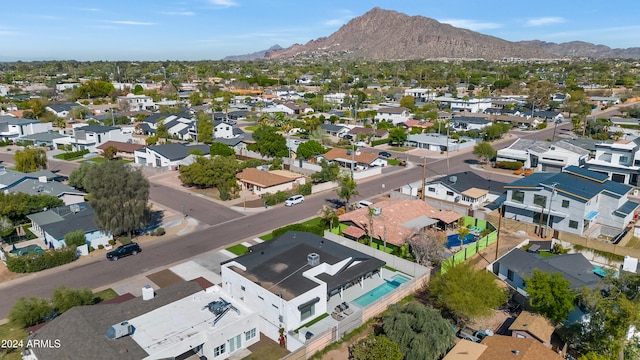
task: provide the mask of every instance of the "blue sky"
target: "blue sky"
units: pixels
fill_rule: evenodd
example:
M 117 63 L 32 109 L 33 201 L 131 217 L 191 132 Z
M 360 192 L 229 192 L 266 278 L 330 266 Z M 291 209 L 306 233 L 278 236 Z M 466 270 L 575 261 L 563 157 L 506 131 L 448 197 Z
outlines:
M 266 49 L 276 44 L 285 47 L 332 34 L 351 19 L 365 13 L 375 6 L 411 15 L 420 15 L 456 26 L 513 41 L 537 39 L 556 43 L 577 40 L 601 44 L 614 48 L 640 47 L 640 27 L 636 18 L 640 12 L 640 0 L 581 1 L 519 1 L 491 0 L 423 1 L 311 0 L 194 0 L 180 1 L 158 0 L 118 0 L 96 1 L 50 0 L 23 0 L 4 3 L 0 12 L 0 60 L 33 60 L 56 59 L 95 60 L 217 60 L 229 55 L 239 55 Z

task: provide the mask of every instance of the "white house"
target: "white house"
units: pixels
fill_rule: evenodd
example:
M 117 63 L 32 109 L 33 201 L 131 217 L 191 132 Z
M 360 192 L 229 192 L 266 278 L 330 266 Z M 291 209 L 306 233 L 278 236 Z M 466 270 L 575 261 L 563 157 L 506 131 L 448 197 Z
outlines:
M 96 147 L 108 141 L 131 142 L 133 138 L 131 133 L 124 133 L 121 128 L 110 126 L 92 125 L 79 124 L 72 128 L 72 136 L 68 138 L 61 138 L 53 139 L 53 143 L 59 148 L 63 145 L 71 144 L 75 151 L 86 149 L 92 152 L 97 152 Z
M 465 111 L 475 113 L 480 113 L 491 107 L 492 102 L 490 98 L 471 98 L 467 100 L 460 98 L 456 98 L 444 96 L 437 97 L 433 100 L 438 102 L 449 104 L 451 111 Z
M 117 96 L 117 102 L 119 103 L 123 102 L 127 104 L 129 111 L 142 111 L 144 110 L 153 111 L 157 110 L 157 106 L 153 100 L 150 96 L 142 95 L 137 95 L 130 93 L 125 96 Z
M 294 115 L 295 111 L 292 109 L 282 104 L 279 104 L 267 107 L 266 107 L 261 111 L 264 113 L 283 113 L 289 115 Z
M 250 252 L 221 264 L 222 287 L 236 300 L 259 313 L 262 333 L 277 342 L 279 338 L 279 328 L 283 329 L 285 334 L 328 312 L 327 302 L 333 297 L 341 297 L 343 290 L 379 272 L 386 262 L 310 233 L 289 231 L 281 236 L 251 247 Z M 291 351 L 296 350 L 296 343 L 287 340 L 287 348 Z
M 323 96 L 324 100 L 325 101 L 332 104 L 341 106 L 344 102 L 344 98 L 348 96 L 344 93 L 333 93 L 331 94 L 327 94 Z
M 519 138 L 508 147 L 498 150 L 497 154 L 496 161 L 521 161 L 525 169 L 533 169 L 537 171 L 556 172 L 560 172 L 564 168 L 571 165 L 582 166 L 586 163 L 589 157 L 589 151 L 564 141 L 548 142 Z
M 408 108 L 400 107 L 385 107 L 377 109 L 377 113 L 374 118 L 374 122 L 385 121 L 397 125 L 403 123 L 411 118 L 411 114 Z
M 65 118 L 67 117 L 72 109 L 77 107 L 82 106 L 82 105 L 75 103 L 62 103 L 60 104 L 52 104 L 48 105 L 45 109 L 46 110 L 53 113 L 54 114 L 58 117 Z
M 428 100 L 435 98 L 438 94 L 436 92 L 429 88 L 408 88 L 410 89 L 405 89 L 404 94 L 404 96 L 410 96 L 414 97 L 415 101 L 418 102 L 425 102 Z
M 155 167 L 164 167 L 173 169 L 177 169 L 180 161 L 187 157 L 192 150 L 198 150 L 204 155 L 208 155 L 210 150 L 209 146 L 204 144 L 194 145 L 187 145 L 179 143 L 167 143 L 165 144 L 148 146 L 134 152 L 135 163 L 137 164 Z
M 15 140 L 25 136 L 52 131 L 53 127 L 51 122 L 43 123 L 35 119 L 26 119 L 5 115 L 0 115 L 0 138 L 3 140 Z
M 587 161 L 585 166 L 587 169 L 601 173 L 607 174 L 611 180 L 618 182 L 635 186 L 640 185 L 640 137 L 633 140 L 626 140 L 618 141 L 614 143 L 604 142 L 595 144 L 596 153 L 594 158 Z

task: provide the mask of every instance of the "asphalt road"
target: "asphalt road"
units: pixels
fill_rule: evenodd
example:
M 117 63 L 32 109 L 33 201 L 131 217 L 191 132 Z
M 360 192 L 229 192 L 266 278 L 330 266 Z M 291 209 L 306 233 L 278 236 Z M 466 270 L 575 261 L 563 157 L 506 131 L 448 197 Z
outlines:
M 53 290 L 61 285 L 77 288 L 81 287 L 98 288 L 180 261 L 204 254 L 209 251 L 222 248 L 239 241 L 257 236 L 275 228 L 315 216 L 323 204 L 336 204 L 338 199 L 334 190 L 306 197 L 306 202 L 289 208 L 282 205 L 274 207 L 268 211 L 243 216 L 229 209 L 222 210 L 207 200 L 191 198 L 182 191 L 175 191 L 165 186 L 157 185 L 150 190 L 154 197 L 160 197 L 179 213 L 183 202 L 190 215 L 210 225 L 203 229 L 172 240 L 160 240 L 143 248 L 143 252 L 135 257 L 124 258 L 114 263 L 103 259 L 77 266 L 70 264 L 0 285 L 0 318 L 5 318 L 8 312 L 18 298 L 34 296 L 50 297 Z M 357 199 L 374 197 L 379 194 L 421 179 L 423 169 L 420 165 L 412 168 L 400 170 L 362 182 L 358 186 L 359 195 Z M 468 151 L 451 153 L 449 157 L 449 173 L 468 171 L 469 165 L 477 162 L 476 158 Z M 428 177 L 447 174 L 447 163 L 445 158 L 427 160 Z M 541 139 L 550 138 L 553 128 L 540 131 L 519 133 L 517 137 Z M 504 147 L 513 142 L 515 138 L 500 141 L 498 147 Z M 493 180 L 510 182 L 508 178 L 502 179 L 496 174 L 490 173 Z M 422 163 L 422 157 L 415 157 L 416 162 Z

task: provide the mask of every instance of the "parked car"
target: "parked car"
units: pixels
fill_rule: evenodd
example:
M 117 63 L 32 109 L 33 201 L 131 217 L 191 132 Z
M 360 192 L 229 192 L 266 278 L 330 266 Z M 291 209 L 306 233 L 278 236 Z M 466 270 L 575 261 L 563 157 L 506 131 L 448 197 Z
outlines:
M 363 141 L 359 141 L 357 142 L 353 145 L 360 147 L 366 147 L 367 145 L 367 143 Z
M 106 256 L 107 260 L 116 261 L 120 258 L 125 257 L 131 255 L 135 255 L 142 251 L 140 247 L 137 243 L 133 242 L 128 244 L 120 246 L 114 250 L 107 253 Z
M 380 151 L 378 154 L 378 155 L 386 158 L 390 158 L 392 155 L 392 154 L 386 151 Z
M 455 334 L 459 337 L 459 338 L 468 340 L 473 342 L 480 343 L 482 340 L 476 336 L 475 335 L 477 331 L 476 330 L 469 327 L 465 327 L 461 329 Z
M 361 208 L 368 207 L 372 205 L 373 205 L 373 203 L 369 201 L 365 200 L 360 200 L 362 201 L 357 202 L 355 206 L 355 207 L 359 209 Z
M 289 206 L 289 207 L 294 205 L 303 203 L 304 201 L 304 196 L 302 195 L 296 195 L 287 199 L 284 204 L 285 206 Z

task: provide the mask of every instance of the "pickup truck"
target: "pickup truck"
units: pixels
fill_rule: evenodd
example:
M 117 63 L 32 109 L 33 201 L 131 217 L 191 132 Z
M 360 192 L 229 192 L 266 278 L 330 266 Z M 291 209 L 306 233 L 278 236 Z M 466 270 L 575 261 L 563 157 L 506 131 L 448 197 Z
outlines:
M 460 338 L 475 342 L 480 343 L 485 337 L 494 335 L 493 331 L 486 329 L 476 330 L 470 327 L 466 326 L 460 330 L 455 334 Z

